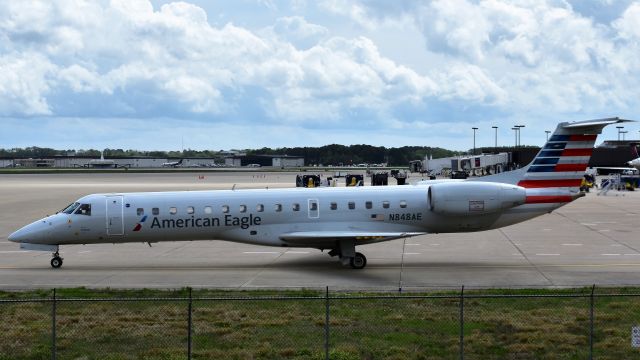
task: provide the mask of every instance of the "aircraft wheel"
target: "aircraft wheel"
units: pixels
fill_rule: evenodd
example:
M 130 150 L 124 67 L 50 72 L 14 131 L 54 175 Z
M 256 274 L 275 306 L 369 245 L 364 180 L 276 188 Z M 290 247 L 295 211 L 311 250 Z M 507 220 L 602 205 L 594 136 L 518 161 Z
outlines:
M 350 266 L 354 269 L 363 269 L 366 265 L 367 261 L 365 256 L 362 253 L 356 252 L 354 257 L 350 259 Z
M 53 268 L 59 268 L 61 267 L 63 263 L 63 259 L 61 257 L 57 256 L 56 256 L 52 258 L 50 263 Z

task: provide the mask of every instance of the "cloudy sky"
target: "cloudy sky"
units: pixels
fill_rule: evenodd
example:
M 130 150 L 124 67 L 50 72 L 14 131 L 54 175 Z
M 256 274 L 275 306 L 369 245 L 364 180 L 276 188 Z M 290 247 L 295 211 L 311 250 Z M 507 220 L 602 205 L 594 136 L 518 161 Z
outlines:
M 473 127 L 478 127 L 477 146 L 491 146 L 494 140 L 493 126 L 498 126 L 498 145 L 513 145 L 513 125 L 522 124 L 522 144 L 542 145 L 546 130 L 553 130 L 558 122 L 617 116 L 640 120 L 640 2 L 607 0 L 576 1 L 523 1 L 297 0 L 191 0 L 183 2 L 134 0 L 90 1 L 77 0 L 41 1 L 0 0 L 0 147 L 108 148 L 163 149 L 218 149 L 325 145 L 332 143 L 394 146 L 421 145 L 461 150 L 472 148 Z M 639 138 L 640 124 L 627 125 L 627 138 Z M 604 132 L 607 138 L 618 138 L 615 127 Z

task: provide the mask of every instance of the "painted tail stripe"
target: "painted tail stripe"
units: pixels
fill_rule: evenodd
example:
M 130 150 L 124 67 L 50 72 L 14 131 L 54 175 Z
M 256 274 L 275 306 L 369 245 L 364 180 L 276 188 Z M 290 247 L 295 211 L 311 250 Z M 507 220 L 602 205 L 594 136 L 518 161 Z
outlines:
M 572 201 L 574 199 L 570 196 L 562 195 L 555 195 L 551 196 L 545 195 L 547 196 L 526 196 L 526 204 L 531 204 L 554 203 L 567 203 Z
M 537 188 L 560 187 L 579 187 L 583 179 L 558 179 L 556 180 L 521 180 L 517 185 L 527 188 Z
M 534 165 L 530 167 L 527 172 L 529 173 L 534 172 L 554 172 L 555 170 L 555 165 Z
M 597 137 L 597 135 L 582 135 L 577 134 L 573 135 L 554 135 L 550 137 L 548 141 L 550 142 L 561 141 L 595 141 Z
M 576 171 L 584 172 L 587 168 L 587 164 L 557 164 L 555 167 L 555 172 Z
M 553 158 L 536 158 L 533 163 L 533 165 L 554 165 L 558 163 L 559 159 L 560 158 L 557 157 Z
M 529 168 L 527 172 L 529 173 L 552 172 L 575 172 L 573 171 L 583 172 L 586 170 L 587 164 L 568 164 L 546 165 L 533 165 Z
M 591 148 L 588 148 L 584 149 L 566 149 L 562 151 L 561 156 L 591 156 L 592 154 L 593 149 Z
M 561 142 L 557 143 L 547 143 L 544 147 L 545 150 L 553 150 L 564 149 L 567 144 L 566 142 Z
M 537 156 L 537 158 L 544 157 L 557 157 L 562 155 L 563 150 L 561 149 L 557 150 L 542 150 Z
M 570 141 L 594 141 L 597 139 L 597 135 L 570 135 L 569 140 Z

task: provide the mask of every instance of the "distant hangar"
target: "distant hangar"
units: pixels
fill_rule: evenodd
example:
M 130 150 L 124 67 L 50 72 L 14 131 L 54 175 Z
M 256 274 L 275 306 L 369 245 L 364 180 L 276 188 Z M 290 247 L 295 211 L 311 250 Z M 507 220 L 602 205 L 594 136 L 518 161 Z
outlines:
M 44 158 L 0 158 L 0 168 L 14 167 L 37 168 L 42 168 L 46 167 L 55 168 L 149 168 L 161 168 L 167 162 L 183 160 L 180 167 L 192 168 L 205 167 L 240 167 L 252 164 L 268 167 L 287 168 L 304 166 L 304 157 L 280 155 L 229 155 L 222 158 L 212 158 L 190 157 L 179 158 L 141 157 L 107 157 L 101 161 L 92 156 L 55 156 Z

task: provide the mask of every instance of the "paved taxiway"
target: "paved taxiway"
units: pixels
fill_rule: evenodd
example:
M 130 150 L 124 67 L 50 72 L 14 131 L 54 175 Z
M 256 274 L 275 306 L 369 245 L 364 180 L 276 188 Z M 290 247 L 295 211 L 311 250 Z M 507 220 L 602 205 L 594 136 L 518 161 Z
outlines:
M 289 287 L 359 289 L 427 288 L 468 287 L 532 287 L 602 285 L 640 285 L 640 239 L 638 225 L 640 210 L 640 192 L 610 192 L 608 196 L 597 196 L 594 192 L 552 213 L 530 221 L 498 230 L 475 233 L 430 235 L 359 247 L 369 260 L 364 271 L 342 267 L 337 260 L 315 249 L 287 249 L 256 246 L 217 241 L 176 242 L 154 244 L 151 248 L 146 244 L 67 246 L 60 249 L 65 261 L 61 269 L 53 269 L 49 267 L 50 253 L 44 252 L 20 251 L 19 246 L 6 240 L 9 233 L 28 223 L 60 209 L 83 195 L 100 192 L 223 189 L 267 187 L 294 187 L 295 173 L 243 172 L 224 172 L 190 173 L 173 172 L 158 174 L 139 174 L 133 173 L 0 175 L 0 289 L 80 286 L 95 287 L 161 287 L 280 288 Z

